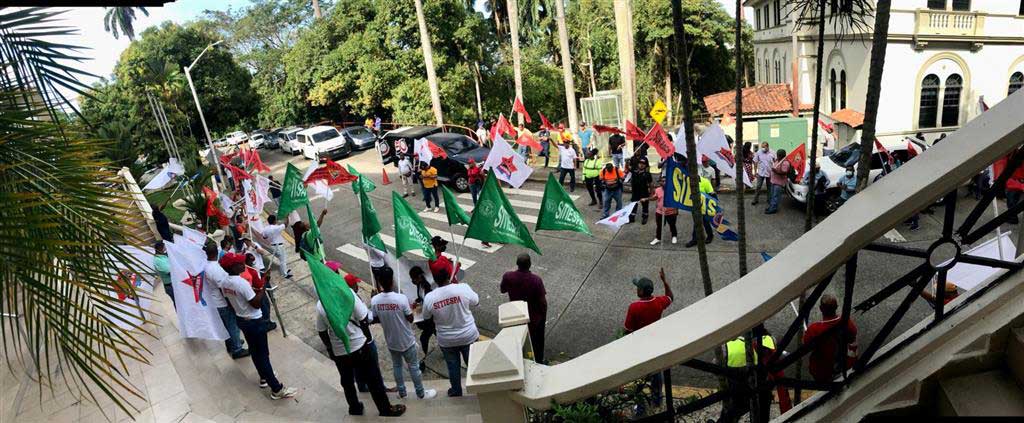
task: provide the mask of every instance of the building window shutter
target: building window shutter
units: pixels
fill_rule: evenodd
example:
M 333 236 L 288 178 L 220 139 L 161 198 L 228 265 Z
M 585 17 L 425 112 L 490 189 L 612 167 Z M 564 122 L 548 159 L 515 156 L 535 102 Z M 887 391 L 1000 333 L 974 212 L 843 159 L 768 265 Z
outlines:
M 939 77 L 933 74 L 929 74 L 923 80 L 921 85 L 918 128 L 935 128 L 937 123 L 938 101 L 938 94 L 940 82 Z
M 1009 82 L 1008 96 L 1011 95 L 1018 90 L 1024 87 L 1024 73 L 1020 72 L 1016 72 L 1011 75 Z
M 961 97 L 962 85 L 963 80 L 961 76 L 957 74 L 953 74 L 946 78 L 943 97 L 942 118 L 942 127 L 959 126 L 959 117 Z

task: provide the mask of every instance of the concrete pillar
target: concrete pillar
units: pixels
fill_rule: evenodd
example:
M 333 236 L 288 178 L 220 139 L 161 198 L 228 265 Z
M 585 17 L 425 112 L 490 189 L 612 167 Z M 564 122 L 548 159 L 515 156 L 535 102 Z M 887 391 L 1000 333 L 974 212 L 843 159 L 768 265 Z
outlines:
M 523 423 L 527 422 L 526 408 L 520 404 L 511 399 L 507 391 L 500 391 L 496 392 L 481 393 L 477 395 L 481 413 L 482 421 L 490 423 Z

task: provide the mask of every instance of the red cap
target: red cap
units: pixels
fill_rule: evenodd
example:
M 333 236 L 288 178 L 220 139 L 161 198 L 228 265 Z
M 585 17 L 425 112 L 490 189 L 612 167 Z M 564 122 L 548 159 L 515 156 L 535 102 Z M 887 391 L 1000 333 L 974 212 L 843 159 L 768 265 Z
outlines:
M 234 265 L 239 264 L 245 264 L 245 256 L 241 254 L 233 253 L 227 253 L 219 260 L 219 264 L 224 268 L 228 268 Z
M 325 264 L 329 269 L 335 272 L 339 272 L 340 266 L 341 268 L 341 263 L 337 261 L 331 260 L 329 260 L 325 262 Z
M 345 274 L 344 279 L 350 288 L 355 289 L 357 288 L 358 284 L 361 280 L 361 279 L 356 276 L 352 274 Z

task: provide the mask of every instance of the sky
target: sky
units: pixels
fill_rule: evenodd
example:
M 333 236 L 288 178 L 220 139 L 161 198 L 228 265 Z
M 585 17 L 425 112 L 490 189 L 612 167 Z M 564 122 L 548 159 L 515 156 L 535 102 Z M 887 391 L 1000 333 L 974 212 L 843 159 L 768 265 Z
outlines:
M 123 34 L 119 39 L 114 39 L 112 35 L 104 30 L 103 19 L 105 11 L 102 7 L 84 7 L 80 8 L 69 8 L 62 16 L 66 24 L 80 28 L 79 36 L 74 40 L 64 40 L 90 49 L 83 52 L 83 55 L 92 58 L 81 65 L 81 69 L 101 77 L 106 77 L 111 74 L 121 53 L 127 48 L 130 42 Z M 208 9 L 213 10 L 239 9 L 249 4 L 248 0 L 177 0 L 166 4 L 164 7 L 148 7 L 149 17 L 138 13 L 135 25 L 136 34 L 140 34 L 144 29 L 169 20 L 178 23 L 183 23 L 200 17 L 203 11 Z M 735 8 L 734 0 L 716 0 L 724 5 L 731 16 Z M 478 11 L 482 0 L 476 0 Z M 94 81 L 83 81 L 89 83 Z

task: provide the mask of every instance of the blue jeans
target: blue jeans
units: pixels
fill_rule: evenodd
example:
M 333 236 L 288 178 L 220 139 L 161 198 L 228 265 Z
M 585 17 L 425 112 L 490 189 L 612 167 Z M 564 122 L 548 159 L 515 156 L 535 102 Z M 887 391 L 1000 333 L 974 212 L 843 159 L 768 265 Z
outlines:
M 461 377 L 461 368 L 460 357 L 468 364 L 470 345 L 450 347 L 440 347 L 442 351 L 447 367 L 449 380 L 451 385 L 449 392 L 449 396 L 462 396 Z
M 783 186 L 779 185 L 772 184 L 770 190 L 769 206 L 766 211 L 769 212 L 776 212 L 778 208 L 783 190 Z
M 168 284 L 164 284 L 166 285 L 163 285 L 165 291 L 172 301 L 172 305 L 174 305 L 175 301 L 173 289 L 172 285 Z
M 404 351 L 389 350 L 392 360 L 394 377 L 396 382 L 399 394 L 402 398 L 407 395 L 402 366 L 404 361 L 414 385 L 417 397 L 421 399 L 424 395 L 424 391 L 418 357 L 417 347 L 414 343 Z
M 267 329 L 266 322 L 260 319 L 254 319 L 250 320 L 246 319 L 238 318 L 237 323 L 249 345 L 252 361 L 258 373 L 261 380 L 265 380 L 274 393 L 280 391 L 283 387 L 276 377 L 269 359 L 269 349 L 267 337 Z
M 221 319 L 228 333 L 229 337 L 225 342 L 228 353 L 234 354 L 242 349 L 241 343 L 240 330 L 236 320 L 236 316 L 233 309 L 229 305 L 217 309 Z
M 602 218 L 607 218 L 609 215 L 610 207 L 612 199 L 614 199 L 616 204 L 615 212 L 621 210 L 622 206 L 622 188 L 620 187 L 615 189 L 605 189 L 603 197 L 603 211 Z
M 613 165 L 614 166 L 618 168 L 622 168 L 624 163 L 623 154 L 621 153 L 617 153 L 619 154 L 612 154 L 611 157 Z
M 470 184 L 470 190 L 472 201 L 474 206 L 476 205 L 477 201 L 478 194 L 482 187 L 482 185 L 474 184 Z

